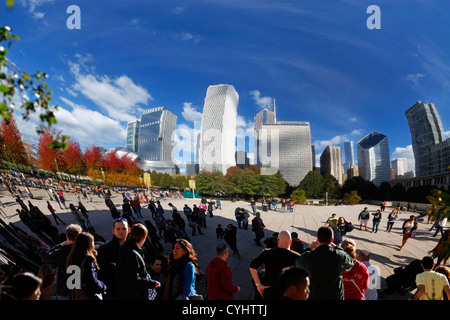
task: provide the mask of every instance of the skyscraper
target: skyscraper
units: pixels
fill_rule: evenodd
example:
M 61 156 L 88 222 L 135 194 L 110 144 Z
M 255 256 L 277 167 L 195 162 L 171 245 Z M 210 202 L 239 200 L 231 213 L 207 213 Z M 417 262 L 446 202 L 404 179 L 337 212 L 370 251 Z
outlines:
M 134 121 L 128 122 L 127 127 L 127 134 L 126 147 L 134 152 L 138 152 L 139 148 L 138 147 L 139 131 L 140 123 L 139 119 Z
M 396 178 L 404 176 L 407 171 L 408 171 L 407 160 L 406 158 L 398 158 L 391 161 L 391 166 L 394 171 L 394 178 Z
M 256 165 L 260 167 L 262 167 L 261 158 L 261 130 L 263 125 L 266 124 L 275 124 L 276 122 L 276 116 L 275 112 L 272 111 L 267 108 L 265 108 L 257 114 L 254 118 L 254 129 L 255 149 Z
M 358 163 L 360 176 L 369 181 L 371 181 L 378 187 L 382 182 L 390 180 L 390 156 L 387 136 L 375 131 L 367 135 L 357 143 L 358 149 Z
M 411 133 L 413 150 L 415 159 L 415 164 L 416 176 L 420 177 L 429 175 L 439 173 L 440 162 L 442 162 L 442 157 L 437 156 L 436 152 L 431 152 L 435 150 L 444 154 L 449 152 L 444 150 L 441 147 L 434 147 L 441 144 L 444 140 L 444 131 L 440 117 L 433 103 L 428 103 L 420 101 L 417 101 L 414 105 L 405 111 Z M 446 166 L 450 165 L 447 161 Z M 441 167 L 445 169 L 445 165 Z
M 343 185 L 343 168 L 342 163 L 341 148 L 337 146 L 327 146 L 323 152 L 320 158 L 320 171 L 322 175 L 330 174 L 338 180 L 339 185 Z
M 348 141 L 344 143 L 345 159 L 344 166 L 344 173 L 346 174 L 348 169 L 352 167 L 351 166 L 355 165 L 354 146 L 354 142 L 352 141 Z
M 308 172 L 312 170 L 312 155 L 310 125 L 307 121 L 278 121 L 274 124 L 263 124 L 261 131 L 261 161 L 263 167 L 261 171 L 263 175 L 265 167 L 269 167 L 268 174 L 274 174 L 279 170 L 283 177 L 290 186 L 298 186 Z
M 236 145 L 236 129 L 237 109 L 239 100 L 239 96 L 233 85 L 221 84 L 219 85 L 213 85 L 208 87 L 202 115 L 202 122 L 199 155 L 199 162 L 200 170 L 212 171 L 214 168 L 225 174 L 228 168 L 236 165 L 235 157 Z
M 139 154 L 143 160 L 154 161 L 173 161 L 172 155 L 174 146 L 173 137 L 176 127 L 177 116 L 175 115 L 165 107 L 157 107 L 143 111 L 139 131 Z

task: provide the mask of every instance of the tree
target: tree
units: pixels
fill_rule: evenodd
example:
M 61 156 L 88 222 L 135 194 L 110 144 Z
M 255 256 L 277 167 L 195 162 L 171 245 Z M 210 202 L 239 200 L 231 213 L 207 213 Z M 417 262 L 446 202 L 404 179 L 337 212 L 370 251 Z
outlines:
M 353 190 L 349 193 L 344 194 L 343 201 L 344 203 L 353 205 L 358 203 L 361 201 L 361 197 L 358 194 L 356 190 Z
M 305 177 L 302 181 L 299 186 L 299 188 L 305 191 L 305 194 L 307 198 L 314 198 L 316 199 L 323 198 L 323 178 L 321 174 L 319 172 L 315 171 L 310 171 Z
M 69 139 L 68 144 L 68 148 L 62 152 L 62 156 L 63 162 L 65 166 L 61 168 L 63 171 L 77 176 L 85 174 L 87 170 L 85 161 L 83 153 L 80 147 L 79 143 Z
M 4 153 L 7 161 L 17 164 L 25 165 L 29 165 L 30 163 L 26 150 L 16 123 L 12 116 L 7 122 L 4 118 L 1 124 L 1 134 L 3 142 Z
M 337 180 L 334 176 L 328 173 L 324 175 L 323 184 L 323 193 L 324 195 L 327 191 L 328 193 L 328 198 L 331 199 L 336 199 L 340 198 L 341 194 L 341 189 Z
M 44 170 L 55 172 L 57 171 L 56 159 L 59 151 L 50 147 L 52 140 L 52 136 L 50 132 L 46 132 L 41 134 L 39 140 L 37 152 L 38 162 L 40 167 Z
M 97 146 L 93 145 L 85 149 L 84 156 L 84 160 L 86 164 L 86 166 L 90 169 L 100 169 L 102 166 L 102 160 L 103 156 L 102 155 L 101 148 Z
M 28 120 L 30 114 L 36 113 L 38 109 L 41 111 L 39 115 L 42 125 L 36 130 L 39 135 L 49 131 L 53 125 L 57 123 L 54 113 L 58 106 L 50 106 L 52 89 L 49 88 L 45 80 L 49 76 L 45 73 L 37 70 L 33 75 L 19 69 L 16 65 L 8 60 L 7 56 L 14 40 L 20 40 L 18 36 L 12 33 L 12 29 L 8 26 L 0 27 L 0 98 L 0 115 L 8 124 L 12 117 L 12 110 L 18 107 L 23 110 L 23 119 Z M 50 148 L 61 149 L 67 148 L 67 136 L 51 133 L 52 137 Z M 12 6 L 14 1 L 7 0 L 8 6 Z M 14 105 L 17 101 L 21 101 L 19 106 Z
M 291 199 L 297 203 L 303 203 L 305 202 L 307 198 L 306 199 L 305 191 L 299 188 L 298 188 L 294 190 L 290 196 Z

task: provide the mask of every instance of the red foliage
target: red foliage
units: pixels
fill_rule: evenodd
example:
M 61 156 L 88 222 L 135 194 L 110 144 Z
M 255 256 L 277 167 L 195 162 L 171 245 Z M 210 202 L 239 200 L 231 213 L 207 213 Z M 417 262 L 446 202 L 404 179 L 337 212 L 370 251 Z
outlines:
M 29 164 L 29 159 L 26 152 L 24 144 L 22 140 L 20 132 L 15 121 L 12 116 L 8 125 L 5 120 L 2 121 L 1 128 L 1 133 L 3 141 L 4 147 L 3 153 L 4 151 L 7 157 L 6 161 L 7 160 L 14 163 L 26 165 Z
M 85 162 L 88 168 L 97 169 L 99 169 L 102 165 L 102 155 L 101 148 L 97 146 L 94 145 L 85 149 L 84 156 Z
M 49 145 L 52 141 L 52 135 L 50 132 L 46 132 L 41 134 L 38 145 L 37 154 L 39 166 L 44 170 L 53 171 L 57 171 L 57 166 L 55 160 L 59 151 L 50 148 Z M 58 168 L 59 170 L 59 163 Z
M 79 143 L 72 140 L 68 141 L 68 148 L 62 152 L 62 156 L 60 160 L 64 164 L 64 168 L 59 167 L 60 171 L 62 169 L 67 172 L 74 174 L 81 174 L 85 172 L 85 162 L 83 153 L 80 147 Z M 58 164 L 59 166 L 59 161 Z

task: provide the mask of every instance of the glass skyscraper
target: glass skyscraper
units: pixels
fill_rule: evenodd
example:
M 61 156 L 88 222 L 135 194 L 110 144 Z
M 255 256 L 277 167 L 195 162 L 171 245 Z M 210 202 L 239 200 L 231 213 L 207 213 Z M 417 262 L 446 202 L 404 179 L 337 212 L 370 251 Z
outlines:
M 225 175 L 229 167 L 236 166 L 235 154 L 236 148 L 236 132 L 237 110 L 239 100 L 239 96 L 233 85 L 221 84 L 209 86 L 207 90 L 202 116 L 201 131 L 199 154 L 198 158 L 200 171 L 204 170 L 209 171 L 216 169 L 220 171 Z
M 390 156 L 387 136 L 378 132 L 372 132 L 364 137 L 357 143 L 358 149 L 358 163 L 360 176 L 367 180 L 372 182 L 378 187 L 382 182 L 390 180 Z
M 345 160 L 343 167 L 344 167 L 344 174 L 346 174 L 348 169 L 355 165 L 354 146 L 354 142 L 352 141 L 346 141 L 348 142 L 344 142 Z
M 440 144 L 444 141 L 444 131 L 440 117 L 433 103 L 429 103 L 417 101 L 414 105 L 405 111 L 411 133 L 413 150 L 415 159 L 415 164 L 416 176 L 420 177 L 438 173 L 443 169 L 450 164 L 447 159 L 446 163 L 442 163 L 447 152 L 445 146 Z
M 139 131 L 140 123 L 139 119 L 134 121 L 128 122 L 127 127 L 127 136 L 126 147 L 134 152 L 138 152 L 139 148 L 138 147 Z
M 143 160 L 152 161 L 173 161 L 172 156 L 174 144 L 173 139 L 173 135 L 176 129 L 176 125 L 177 117 L 165 107 L 157 107 L 143 111 L 140 123 L 139 132 L 139 154 Z

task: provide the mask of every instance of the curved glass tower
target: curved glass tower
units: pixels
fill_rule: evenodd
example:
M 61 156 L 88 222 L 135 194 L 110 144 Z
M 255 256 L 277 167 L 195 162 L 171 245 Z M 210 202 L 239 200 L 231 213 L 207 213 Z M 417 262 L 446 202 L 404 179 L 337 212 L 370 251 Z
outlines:
M 358 158 L 359 174 L 365 179 L 372 182 L 378 187 L 382 182 L 390 180 L 390 156 L 387 136 L 375 131 L 362 138 L 357 144 L 358 148 Z

